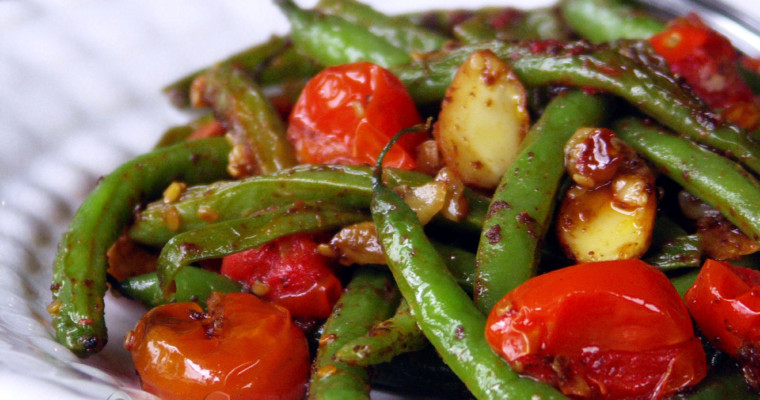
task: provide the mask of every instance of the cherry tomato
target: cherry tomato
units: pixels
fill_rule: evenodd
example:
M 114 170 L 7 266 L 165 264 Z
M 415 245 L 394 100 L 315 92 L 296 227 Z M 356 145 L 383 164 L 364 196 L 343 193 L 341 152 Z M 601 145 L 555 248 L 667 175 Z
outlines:
M 736 66 L 739 56 L 728 39 L 709 28 L 694 13 L 689 16 L 678 18 L 670 22 L 667 29 L 651 38 L 650 42 L 655 50 L 664 57 L 673 72 L 682 76 L 694 90 L 710 107 L 721 110 L 725 118 L 747 129 L 755 129 L 760 119 L 760 110 L 749 87 L 742 79 Z
M 517 371 L 558 387 L 563 393 L 576 398 L 612 399 L 631 398 L 661 398 L 700 381 L 707 373 L 706 357 L 699 340 L 695 337 L 690 317 L 682 300 L 664 274 L 640 260 L 624 260 L 581 264 L 554 271 L 531 279 L 508 294 L 494 307 L 487 320 L 486 337 L 493 349 Z
M 125 346 L 131 353 L 144 389 L 166 400 L 179 399 L 183 400 L 221 398 L 258 400 L 271 399 L 301 399 L 304 393 L 310 366 L 309 349 L 303 332 L 293 324 L 287 310 L 263 301 L 248 293 L 213 293 L 208 300 L 208 311 L 204 313 L 196 303 L 173 303 L 154 308 L 142 317 L 134 330 L 127 335 Z
M 310 80 L 303 90 L 291 114 L 287 135 L 296 150 L 299 163 L 374 164 L 381 150 L 398 131 L 422 122 L 413 102 L 402 83 L 389 71 L 377 65 L 365 62 L 328 67 Z M 412 169 L 416 167 L 415 156 L 416 147 L 428 137 L 423 133 L 405 135 L 389 152 L 384 160 L 384 166 Z
M 329 316 L 334 305 L 342 293 L 342 285 L 329 267 L 328 259 L 317 252 L 317 244 L 309 234 L 298 234 L 280 238 L 256 248 L 225 257 L 222 261 L 221 273 L 246 284 L 253 292 L 262 298 L 288 309 L 294 317 L 325 318 Z
M 213 137 L 223 136 L 226 132 L 226 130 L 221 123 L 215 120 L 205 124 L 201 126 L 192 133 L 186 140 L 195 140 Z
M 696 281 L 685 295 L 687 306 L 702 332 L 716 347 L 737 359 L 743 366 L 745 377 L 750 384 L 756 388 L 760 387 L 760 314 L 760 271 L 733 266 L 725 262 L 707 260 L 700 271 Z

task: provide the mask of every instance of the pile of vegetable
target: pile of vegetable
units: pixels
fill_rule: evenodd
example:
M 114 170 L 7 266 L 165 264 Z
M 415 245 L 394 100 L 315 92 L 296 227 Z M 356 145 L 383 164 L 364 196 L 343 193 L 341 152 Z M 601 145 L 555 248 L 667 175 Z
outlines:
M 663 22 L 619 0 L 563 0 L 553 8 L 530 10 L 496 7 L 473 10 L 436 10 L 390 17 L 354 0 L 321 0 L 313 10 L 301 9 L 291 0 L 275 0 L 292 25 L 288 36 L 273 38 L 169 85 L 164 91 L 179 109 L 197 109 L 195 120 L 167 131 L 152 152 L 134 158 L 101 180 L 73 217 L 55 260 L 50 311 L 59 341 L 83 358 L 99 352 L 107 343 L 103 298 L 108 289 L 145 304 L 149 310 L 125 339 L 144 389 L 166 399 L 205 399 L 215 395 L 254 399 L 369 399 L 371 387 L 444 397 L 490 399 L 561 399 L 755 398 L 760 382 L 760 265 L 756 255 L 760 234 L 760 103 L 744 79 L 757 77 L 759 63 L 739 55 L 729 42 L 692 14 Z

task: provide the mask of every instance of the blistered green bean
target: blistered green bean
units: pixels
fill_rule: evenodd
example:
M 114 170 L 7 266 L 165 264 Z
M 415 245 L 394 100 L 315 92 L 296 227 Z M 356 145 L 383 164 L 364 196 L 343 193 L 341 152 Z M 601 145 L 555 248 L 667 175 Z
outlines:
M 619 0 L 563 0 L 560 4 L 563 16 L 572 29 L 582 37 L 587 39 L 594 43 L 598 43 L 621 39 L 647 39 L 665 29 L 664 23 L 651 15 L 633 7 L 630 2 Z
M 259 68 L 268 60 L 285 50 L 288 45 L 288 40 L 282 37 L 274 36 L 267 41 L 244 50 L 218 63 L 225 65 L 234 65 L 247 70 L 253 71 Z M 204 73 L 208 69 L 204 69 L 194 72 L 166 86 L 163 91 L 168 97 L 172 104 L 179 108 L 186 108 L 190 106 L 190 88 L 195 78 Z
M 626 118 L 615 123 L 615 130 L 619 138 L 643 155 L 663 173 L 678 183 L 690 193 L 716 209 L 753 240 L 760 241 L 760 184 L 755 177 L 734 162 L 682 138 L 671 134 L 656 126 L 634 118 Z
M 151 203 L 139 214 L 129 232 L 130 238 L 142 243 L 161 246 L 178 233 L 199 228 L 210 223 L 245 217 L 273 206 L 281 206 L 300 201 L 309 203 L 328 202 L 355 209 L 368 209 L 371 196 L 370 168 L 358 166 L 323 165 L 319 166 L 305 165 L 270 175 L 253 177 L 244 180 L 220 182 L 188 189 L 177 201 L 171 203 L 159 202 Z M 466 189 L 465 195 L 469 203 L 469 213 L 459 226 L 479 231 L 488 205 L 488 198 Z M 433 178 L 420 173 L 395 169 L 385 169 L 385 179 L 391 187 L 400 185 L 417 186 L 428 182 Z M 171 220 L 178 221 L 177 227 L 169 224 Z
M 193 183 L 201 183 L 226 178 L 226 159 L 229 147 L 223 138 L 213 138 L 182 143 L 140 156 L 124 164 L 100 181 L 74 215 L 67 230 L 63 235 L 54 264 L 52 285 L 53 301 L 49 307 L 58 341 L 80 356 L 85 357 L 100 351 L 107 342 L 103 298 L 106 291 L 107 250 L 115 242 L 131 218 L 134 208 L 144 200 L 158 197 L 170 182 L 177 180 Z
M 374 34 L 385 39 L 390 43 L 408 53 L 433 51 L 441 48 L 449 38 L 417 25 L 406 19 L 386 15 L 367 5 L 354 0 L 320 0 L 317 5 L 317 9 L 336 15 L 354 24 L 364 27 Z
M 157 269 L 159 279 L 166 298 L 171 292 L 171 285 L 177 273 L 187 265 L 205 259 L 218 258 L 240 252 L 266 243 L 282 236 L 303 232 L 311 233 L 331 230 L 368 219 L 368 215 L 355 211 L 347 211 L 327 205 L 317 207 L 299 204 L 289 207 L 285 207 L 260 213 L 249 217 L 215 223 L 199 229 L 188 231 L 173 237 L 163 248 L 159 257 Z
M 647 43 L 639 41 L 627 41 L 591 46 L 584 42 L 575 42 L 559 44 L 549 42 L 535 43 L 512 43 L 497 41 L 491 41 L 467 46 L 448 52 L 441 52 L 393 69 L 416 100 L 421 102 L 441 100 L 459 65 L 475 50 L 489 49 L 510 65 L 523 84 L 532 87 L 555 84 L 576 86 L 610 93 L 622 97 L 648 115 L 683 136 L 712 148 L 741 162 L 755 172 L 760 173 L 760 145 L 752 139 L 749 133 L 734 125 L 723 122 L 689 91 L 684 90 L 661 63 L 661 58 L 655 56 Z
M 391 316 L 396 308 L 399 300 L 399 293 L 388 273 L 372 267 L 358 267 L 352 280 L 334 308 L 332 314 L 325 323 L 314 363 L 308 392 L 310 400 L 370 400 L 369 374 L 365 368 L 350 365 L 336 360 L 334 355 L 345 343 L 366 333 L 374 324 Z
M 415 318 L 411 315 L 411 311 L 407 302 L 402 300 L 395 314 L 390 318 L 375 325 L 365 334 L 344 344 L 334 355 L 337 360 L 354 366 L 369 366 L 391 361 L 396 355 L 420 350 L 426 346 L 428 342 L 419 327 Z
M 394 193 L 382 185 L 378 176 L 373 181 L 373 195 L 371 209 L 380 242 L 385 252 L 387 262 L 402 294 L 410 306 L 422 330 L 446 363 L 465 384 L 477 399 L 510 399 L 540 397 L 547 400 L 565 398 L 552 387 L 530 379 L 522 378 L 492 351 L 485 339 L 485 316 L 479 312 L 467 294 L 458 284 L 447 268 L 444 262 L 427 238 L 413 211 Z
M 161 289 L 157 273 L 153 272 L 131 277 L 115 284 L 118 291 L 128 297 L 139 301 L 149 309 L 170 302 L 184 302 L 195 301 L 205 308 L 205 299 L 213 292 L 241 292 L 243 288 L 241 284 L 221 274 L 199 268 L 188 266 L 179 271 L 175 277 L 175 290 L 171 298 L 166 299 Z
M 197 78 L 193 88 L 193 95 L 200 103 L 211 107 L 216 117 L 227 129 L 227 137 L 233 147 L 229 157 L 228 169 L 233 176 L 240 177 L 272 173 L 297 164 L 294 148 L 286 137 L 285 127 L 279 115 L 255 82 L 238 69 L 232 66 L 219 65 L 210 69 Z
M 674 237 L 667 241 L 654 252 L 645 258 L 646 262 L 662 270 L 666 270 L 689 267 L 694 268 L 700 267 L 702 262 L 703 252 L 702 240 L 699 235 L 694 234 L 692 235 L 685 235 Z
M 454 26 L 453 31 L 455 37 L 464 43 L 471 43 L 494 39 L 505 40 L 529 40 L 540 39 L 569 40 L 570 32 L 556 8 L 543 8 L 523 11 L 511 8 L 505 8 L 494 12 L 482 12 Z
M 342 64 L 359 61 L 369 61 L 385 67 L 401 64 L 410 60 L 410 56 L 406 51 L 395 46 L 383 38 L 372 33 L 366 28 L 352 23 L 338 16 L 328 15 L 311 10 L 300 9 L 292 0 L 275 0 L 277 4 L 291 23 L 291 37 L 296 47 L 301 51 L 320 63 L 327 66 Z
M 515 160 L 504 174 L 494 194 L 482 231 L 477 255 L 476 270 L 475 303 L 484 314 L 488 314 L 493 306 L 506 294 L 535 275 L 540 258 L 541 244 L 550 224 L 561 179 L 565 173 L 563 149 L 566 143 L 578 128 L 600 126 L 604 121 L 608 105 L 603 97 L 584 94 L 579 91 L 567 91 L 555 97 L 528 133 Z

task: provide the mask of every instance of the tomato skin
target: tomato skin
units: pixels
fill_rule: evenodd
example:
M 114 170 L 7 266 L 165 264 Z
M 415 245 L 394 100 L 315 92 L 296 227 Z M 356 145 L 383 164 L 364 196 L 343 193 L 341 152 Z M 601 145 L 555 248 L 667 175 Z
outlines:
M 700 97 L 712 108 L 723 110 L 722 115 L 730 121 L 748 129 L 756 128 L 760 119 L 760 110 L 749 87 L 742 79 L 736 67 L 739 55 L 728 40 L 708 27 L 694 13 L 685 17 L 677 18 L 670 22 L 666 30 L 649 39 L 655 51 L 664 57 L 673 72 L 683 77 Z
M 694 284 L 687 292 L 685 296 L 686 303 L 702 333 L 719 349 L 737 359 L 744 367 L 745 376 L 750 384 L 757 388 L 760 375 L 760 271 L 733 266 L 728 263 L 708 259 L 703 266 Z
M 630 398 L 661 398 L 700 381 L 707 373 L 706 357 L 699 341 L 694 334 L 690 317 L 683 302 L 665 275 L 640 260 L 587 263 L 561 269 L 531 279 L 501 299 L 489 315 L 486 327 L 486 337 L 494 350 L 519 372 L 557 386 L 567 395 L 577 398 L 611 399 Z
M 222 261 L 221 273 L 231 278 L 242 282 L 263 299 L 288 309 L 294 317 L 317 318 L 325 318 L 329 316 L 334 305 L 342 293 L 343 289 L 341 283 L 329 267 L 328 259 L 317 252 L 317 244 L 309 234 L 296 234 L 277 239 L 259 247 L 224 257 Z
M 397 132 L 422 121 L 411 98 L 402 83 L 389 71 L 377 65 L 365 61 L 326 68 L 307 83 L 291 113 L 287 135 L 296 150 L 299 162 L 308 164 L 331 163 L 356 165 L 365 164 L 374 165 L 381 150 Z M 384 161 L 383 166 L 411 169 L 416 167 L 415 150 L 428 136 L 424 133 L 407 134 L 390 150 Z
M 308 379 L 310 359 L 307 341 L 302 331 L 292 323 L 290 315 L 285 309 L 272 305 L 246 293 L 213 294 L 208 299 L 208 314 L 195 303 L 173 303 L 154 308 L 142 317 L 133 331 L 128 334 L 125 346 L 131 353 L 144 389 L 166 400 L 181 399 L 186 400 L 210 398 L 217 392 L 220 398 L 228 398 L 258 400 L 279 399 L 301 400 Z

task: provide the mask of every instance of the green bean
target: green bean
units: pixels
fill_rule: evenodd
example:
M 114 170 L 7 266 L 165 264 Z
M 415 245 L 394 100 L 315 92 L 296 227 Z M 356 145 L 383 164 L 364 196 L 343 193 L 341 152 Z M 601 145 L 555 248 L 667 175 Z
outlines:
M 414 351 L 418 351 L 425 347 L 428 343 L 424 335 L 417 325 L 416 319 L 412 316 L 408 303 L 402 300 L 395 314 L 390 318 L 374 325 L 367 333 L 344 344 L 334 355 L 337 360 L 351 365 L 364 367 L 391 361 L 396 355 Z
M 328 165 L 316 166 L 304 165 L 270 175 L 253 177 L 239 181 L 219 182 L 206 186 L 190 188 L 174 203 L 155 202 L 148 205 L 136 218 L 128 233 L 132 239 L 145 244 L 161 246 L 179 232 L 196 229 L 208 224 L 208 220 L 215 222 L 245 217 L 272 206 L 283 206 L 297 201 L 310 202 L 329 202 L 356 209 L 365 209 L 369 207 L 371 195 L 370 171 L 368 167 Z M 469 202 L 470 211 L 461 225 L 479 231 L 488 205 L 488 199 L 467 189 L 465 195 Z M 417 186 L 429 182 L 432 178 L 421 173 L 392 169 L 385 169 L 385 178 L 390 186 L 402 185 Z M 176 215 L 180 226 L 169 226 L 167 216 Z
M 289 20 L 291 25 L 291 35 L 293 42 L 297 48 L 318 62 L 327 66 L 336 65 L 359 61 L 369 61 L 385 67 L 410 61 L 409 53 L 393 45 L 383 38 L 375 35 L 365 28 L 354 24 L 334 15 L 326 15 L 313 11 L 301 9 L 291 0 L 274 0 Z
M 568 40 L 570 33 L 556 8 L 543 8 L 524 11 L 511 8 L 503 8 L 500 12 L 482 13 L 476 15 L 455 26 L 452 32 L 456 38 L 465 43 L 473 43 L 492 39 L 509 40 L 549 39 L 560 40 Z
M 661 246 L 657 251 L 650 254 L 645 258 L 646 262 L 662 270 L 667 270 L 688 267 L 700 267 L 703 253 L 702 241 L 699 235 L 693 235 L 687 235 L 677 236 L 672 238 Z
M 420 26 L 428 30 L 433 31 L 445 36 L 449 37 L 453 35 L 453 28 L 457 25 L 478 14 L 487 8 L 479 10 L 465 9 L 451 9 L 429 10 L 418 12 L 407 13 L 394 16 L 397 18 L 403 18 L 409 21 L 415 25 Z
M 435 248 L 446 264 L 448 269 L 460 286 L 469 293 L 473 292 L 475 280 L 475 268 L 476 258 L 474 253 L 455 246 L 448 245 L 435 241 L 431 241 Z
M 661 211 L 656 217 L 651 238 L 651 246 L 656 247 L 660 247 L 664 245 L 673 238 L 688 235 L 687 231 L 672 219 L 663 213 Z
M 473 52 L 490 49 L 498 56 L 511 64 L 524 57 L 536 56 L 527 45 L 519 43 L 506 43 L 497 40 L 465 45 L 452 50 L 432 52 L 427 54 L 419 60 L 391 67 L 391 71 L 403 82 L 416 103 L 440 103 L 458 68 Z M 530 73 L 534 71 L 522 71 L 518 68 L 513 68 L 518 73 Z
M 561 20 L 554 15 L 548 17 L 547 12 L 556 12 L 556 8 L 521 10 L 511 7 L 500 7 L 488 6 L 476 9 L 449 9 L 431 10 L 397 15 L 396 18 L 403 18 L 410 21 L 414 24 L 439 33 L 446 36 L 453 36 L 456 28 L 470 20 L 488 21 L 492 28 L 498 26 L 507 31 L 512 31 L 521 35 L 530 31 L 537 33 L 543 32 L 548 33 L 555 24 L 559 23 L 563 25 L 562 31 L 566 30 Z M 514 23 L 518 26 L 513 30 L 508 26 Z M 554 21 L 544 20 L 545 16 L 550 18 Z M 567 39 L 566 32 L 560 36 Z
M 58 340 L 77 355 L 85 357 L 100 351 L 107 342 L 103 298 L 106 290 L 107 250 L 118 237 L 132 216 L 133 209 L 143 200 L 157 197 L 172 180 L 181 180 L 191 183 L 208 182 L 226 177 L 226 158 L 229 147 L 223 138 L 214 138 L 183 143 L 146 154 L 129 161 L 101 180 L 74 215 L 67 230 L 62 237 L 54 264 L 52 284 L 53 300 L 49 308 Z
M 477 254 L 476 271 L 475 304 L 486 315 L 501 298 L 534 275 L 538 265 L 542 240 L 550 224 L 559 186 L 564 173 L 564 146 L 578 128 L 586 126 L 600 126 L 604 121 L 607 105 L 602 97 L 589 95 L 576 91 L 562 93 L 552 100 L 540 118 L 529 131 L 515 160 L 502 177 L 490 204 L 488 215 L 484 223 Z
M 527 12 L 523 19 L 512 31 L 515 39 L 519 40 L 532 39 L 543 39 L 566 40 L 570 40 L 570 32 L 565 22 L 561 17 L 557 8 L 550 7 L 525 11 Z
M 662 21 L 633 7 L 622 0 L 565 0 L 560 3 L 563 15 L 569 26 L 583 37 L 594 43 L 599 43 L 622 39 L 647 39 L 663 31 L 666 26 Z M 738 73 L 755 95 L 760 94 L 760 74 L 746 67 L 740 61 L 736 65 Z M 750 134 L 756 139 L 760 139 L 760 130 L 756 129 Z
M 665 73 L 666 69 L 645 42 L 625 41 L 594 46 L 579 42 L 562 45 L 527 43 L 527 44 L 490 41 L 428 56 L 421 60 L 392 69 L 419 102 L 441 99 L 459 65 L 475 50 L 490 49 L 508 63 L 524 84 L 531 87 L 553 84 L 569 85 L 599 90 L 622 97 L 648 115 L 681 135 L 718 150 L 740 161 L 755 172 L 760 173 L 760 145 L 751 138 L 747 132 L 730 123 L 720 123 L 718 118 L 692 93 L 683 89 L 670 75 Z
M 371 267 L 357 267 L 354 277 L 334 308 L 332 313 L 324 325 L 316 358 L 313 364 L 308 398 L 314 400 L 369 400 L 369 374 L 364 368 L 349 365 L 334 359 L 334 355 L 345 343 L 366 333 L 374 324 L 391 316 L 396 308 L 399 298 L 398 291 L 387 273 Z
M 300 232 L 311 233 L 335 229 L 349 224 L 367 220 L 368 216 L 360 212 L 344 210 L 326 205 L 315 207 L 300 203 L 290 207 L 285 207 L 260 213 L 246 218 L 230 220 L 213 224 L 174 236 L 163 248 L 158 260 L 157 272 L 165 297 L 172 292 L 171 285 L 177 273 L 187 265 L 201 260 L 226 256 L 264 244 L 279 237 Z
M 235 65 L 250 71 L 256 70 L 269 59 L 280 53 L 287 48 L 288 40 L 282 37 L 274 36 L 267 41 L 239 52 L 220 62 L 220 64 L 227 65 Z M 163 91 L 168 97 L 171 103 L 179 108 L 186 108 L 190 106 L 190 88 L 196 77 L 207 71 L 205 69 L 194 72 L 166 86 Z
M 254 75 L 255 81 L 263 87 L 266 88 L 305 80 L 317 74 L 323 67 L 315 61 L 301 53 L 294 46 L 290 46 L 281 53 L 272 58 L 261 67 Z
M 594 43 L 606 42 L 619 39 L 647 39 L 663 30 L 665 26 L 663 22 L 621 0 L 563 0 L 560 4 L 562 14 L 570 27 L 582 37 Z
M 688 290 L 695 282 L 699 272 L 698 270 L 693 270 L 678 276 L 670 279 L 671 282 L 676 289 L 680 296 L 683 297 Z
M 628 118 L 615 122 L 615 130 L 619 138 L 637 151 L 641 153 L 663 173 L 681 185 L 687 191 L 719 211 L 730 221 L 751 238 L 756 241 L 760 240 L 760 184 L 752 175 L 735 163 L 726 158 L 711 152 L 689 141 L 670 134 L 655 126 L 633 118 Z
M 376 175 L 373 179 L 372 213 L 377 229 L 378 237 L 386 255 L 386 259 L 402 294 L 410 306 L 422 330 L 446 363 L 478 399 L 503 399 L 540 397 L 546 399 L 565 398 L 550 386 L 529 379 L 524 379 L 510 369 L 506 363 L 492 351 L 484 336 L 485 318 L 476 308 L 465 291 L 458 284 L 446 267 L 445 263 L 428 240 L 414 212 L 394 193 L 382 185 L 380 178 Z
M 708 373 L 707 377 L 694 388 L 693 391 L 668 397 L 668 400 L 725 400 L 729 399 L 734 400 L 746 400 L 757 399 L 758 395 L 751 390 L 745 382 L 742 373 L 732 368 L 724 368 L 718 371 L 713 368 Z
M 193 89 L 203 104 L 211 106 L 217 119 L 227 128 L 227 137 L 233 146 L 229 159 L 228 171 L 235 177 L 269 174 L 296 165 L 295 151 L 286 137 L 286 132 L 279 115 L 255 83 L 240 70 L 230 66 L 218 66 L 210 69 L 196 79 Z
M 404 50 L 408 53 L 433 51 L 441 48 L 448 38 L 419 26 L 406 19 L 392 17 L 375 10 L 368 5 L 363 4 L 355 0 L 320 0 L 316 8 L 331 14 L 337 15 L 351 23 L 364 27 L 374 34 L 385 39 L 394 46 Z
M 193 301 L 198 303 L 205 308 L 205 299 L 213 292 L 239 292 L 244 289 L 239 283 L 221 274 L 199 268 L 188 266 L 177 273 L 175 280 L 176 291 L 170 299 L 165 299 L 161 290 L 157 273 L 152 272 L 125 279 L 115 285 L 119 292 L 129 298 L 138 300 L 149 309 L 169 302 L 186 302 Z

